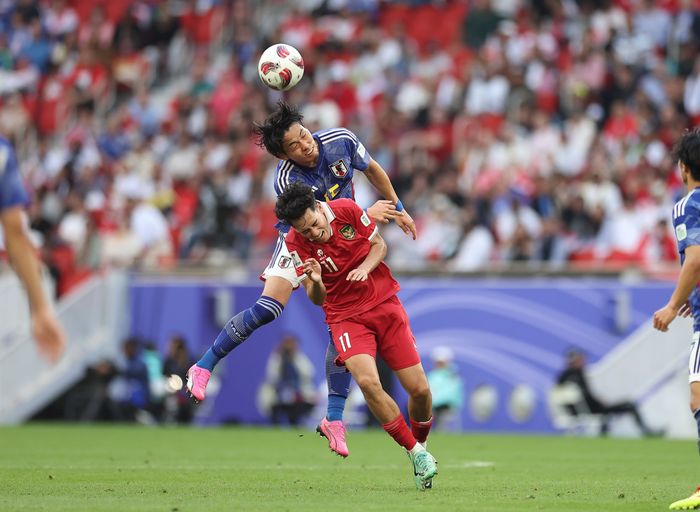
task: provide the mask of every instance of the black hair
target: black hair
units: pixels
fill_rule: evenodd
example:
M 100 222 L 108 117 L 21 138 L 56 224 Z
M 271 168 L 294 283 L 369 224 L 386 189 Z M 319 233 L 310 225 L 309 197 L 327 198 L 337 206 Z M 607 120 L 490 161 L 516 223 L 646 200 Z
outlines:
M 673 149 L 673 158 L 686 165 L 694 181 L 700 181 L 700 127 L 695 129 L 686 131 L 676 143 Z
M 292 222 L 302 218 L 308 209 L 314 209 L 316 206 L 316 200 L 312 188 L 307 184 L 300 182 L 294 182 L 287 187 L 278 197 L 275 207 L 275 214 L 278 219 L 291 224 Z
M 303 116 L 296 107 L 290 105 L 283 101 L 279 101 L 274 112 L 268 116 L 262 124 L 254 123 L 253 131 L 257 138 L 257 145 L 266 149 L 267 152 L 276 157 L 282 157 L 285 153 L 283 146 L 283 139 L 284 135 L 294 123 L 302 124 Z

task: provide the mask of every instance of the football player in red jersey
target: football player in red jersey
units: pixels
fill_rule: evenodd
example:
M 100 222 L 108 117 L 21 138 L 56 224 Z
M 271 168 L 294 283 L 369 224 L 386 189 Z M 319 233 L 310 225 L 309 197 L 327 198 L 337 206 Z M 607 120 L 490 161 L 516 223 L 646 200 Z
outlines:
M 310 299 L 316 304 L 322 306 L 338 353 L 337 364 L 346 366 L 361 389 L 371 411 L 397 443 L 405 448 L 413 462 L 415 482 L 420 490 L 432 488 L 432 477 L 437 473 L 436 461 L 424 448 L 432 422 L 432 400 L 428 382 L 423 369 L 406 313 L 396 294 L 401 289 L 383 260 L 388 249 L 374 222 L 353 200 L 340 199 L 326 203 L 316 200 L 311 186 L 301 183 L 291 183 L 278 198 L 274 212 L 280 220 L 290 223 L 294 229 L 287 235 L 286 241 L 293 263 Z M 409 396 L 408 409 L 411 426 L 410 430 L 395 401 L 382 389 L 375 361 L 377 350 L 392 369 Z

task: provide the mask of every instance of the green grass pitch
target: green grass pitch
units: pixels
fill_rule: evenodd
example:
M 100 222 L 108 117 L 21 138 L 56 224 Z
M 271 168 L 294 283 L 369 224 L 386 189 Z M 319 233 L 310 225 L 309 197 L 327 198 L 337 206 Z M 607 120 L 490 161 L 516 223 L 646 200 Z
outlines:
M 308 430 L 258 428 L 151 428 L 132 426 L 31 425 L 0 428 L 0 511 L 151 511 L 174 512 L 211 511 L 442 511 L 665 511 L 671 501 L 688 496 L 700 479 L 695 441 L 647 440 L 433 433 L 428 446 L 440 463 L 433 491 L 419 492 L 414 487 L 410 463 L 402 450 L 381 430 L 349 432 L 350 457 L 344 460 L 330 453 L 324 440 Z

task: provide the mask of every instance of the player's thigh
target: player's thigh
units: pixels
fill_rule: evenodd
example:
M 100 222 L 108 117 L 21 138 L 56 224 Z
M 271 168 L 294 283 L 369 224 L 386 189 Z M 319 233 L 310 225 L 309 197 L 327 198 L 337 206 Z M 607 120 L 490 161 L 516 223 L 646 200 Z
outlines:
M 394 296 L 377 307 L 372 313 L 377 322 L 378 338 L 377 344 L 379 353 L 393 371 L 396 371 L 414 366 L 420 363 L 420 358 L 417 350 L 416 341 L 409 324 L 408 316 L 398 298 Z
M 349 357 L 345 360 L 345 364 L 360 388 L 365 393 L 372 393 L 379 392 L 382 388 L 376 364 L 375 358 L 368 354 L 359 353 Z
M 286 304 L 292 290 L 297 288 L 300 284 L 291 256 L 284 240 L 284 236 L 279 235 L 273 254 L 269 263 L 259 278 L 265 281 L 265 289 L 264 294 L 271 296 L 277 300 Z M 287 286 L 281 281 L 286 281 L 289 286 Z
M 336 359 L 336 364 L 343 365 L 347 359 L 355 355 L 364 354 L 371 356 L 372 360 L 376 357 L 377 345 L 375 333 L 363 323 L 349 320 L 345 320 L 335 323 L 329 324 L 332 340 L 338 355 Z
M 429 384 L 423 367 L 421 363 L 395 371 L 395 373 L 402 387 L 411 395 L 425 395 L 429 394 Z

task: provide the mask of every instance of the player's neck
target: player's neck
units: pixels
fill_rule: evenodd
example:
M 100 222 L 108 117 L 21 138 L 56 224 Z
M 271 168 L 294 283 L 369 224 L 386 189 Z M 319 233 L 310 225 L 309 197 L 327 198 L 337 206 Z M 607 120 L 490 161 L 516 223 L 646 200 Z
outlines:
M 687 189 L 688 193 L 692 192 L 694 190 L 699 187 L 700 187 L 700 182 L 689 178 L 687 184 Z

